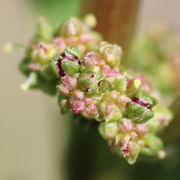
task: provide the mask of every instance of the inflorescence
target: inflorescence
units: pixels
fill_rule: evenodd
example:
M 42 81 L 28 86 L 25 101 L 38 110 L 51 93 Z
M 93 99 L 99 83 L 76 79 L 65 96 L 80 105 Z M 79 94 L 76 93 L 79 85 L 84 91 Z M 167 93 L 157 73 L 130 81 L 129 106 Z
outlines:
M 123 55 L 122 49 L 117 45 L 102 41 L 102 37 L 96 32 L 92 30 L 96 23 L 95 19 L 92 15 L 88 15 L 83 22 L 76 18 L 71 18 L 61 25 L 58 29 L 54 30 L 45 19 L 41 18 L 38 25 L 37 33 L 26 50 L 26 56 L 20 64 L 20 69 L 25 75 L 29 77 L 26 83 L 20 87 L 25 90 L 32 88 L 38 88 L 50 94 L 59 94 L 58 103 L 62 113 L 70 113 L 77 114 L 84 117 L 84 121 L 97 121 L 99 133 L 108 143 L 112 150 L 126 159 L 130 164 L 134 164 L 139 154 L 163 157 L 164 155 L 162 140 L 156 134 L 168 125 L 172 117 L 170 111 L 159 103 L 157 99 L 153 97 L 154 91 L 151 84 L 142 74 L 138 74 L 131 71 L 125 70 L 121 64 L 121 60 Z

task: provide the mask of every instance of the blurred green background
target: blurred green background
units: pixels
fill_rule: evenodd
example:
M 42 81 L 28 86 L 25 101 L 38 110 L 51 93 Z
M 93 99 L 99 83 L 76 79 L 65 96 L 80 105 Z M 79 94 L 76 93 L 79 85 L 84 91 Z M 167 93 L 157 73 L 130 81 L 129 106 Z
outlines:
M 64 157 L 62 152 L 66 150 L 66 139 L 68 139 L 67 123 L 64 123 L 65 118 L 59 115 L 59 111 L 54 98 L 48 97 L 40 92 L 32 91 L 28 93 L 23 93 L 19 88 L 20 83 L 25 80 L 22 75 L 18 72 L 17 65 L 22 57 L 22 54 L 6 54 L 1 51 L 0 54 L 0 79 L 1 83 L 0 88 L 0 169 L 0 180 L 55 180 L 64 179 L 63 176 L 64 169 L 63 162 Z M 79 7 L 79 0 L 0 0 L 0 20 L 1 24 L 0 43 L 1 48 L 6 41 L 19 42 L 25 45 L 32 36 L 35 29 L 36 17 L 40 15 L 46 16 L 54 25 L 70 16 L 78 13 Z M 141 5 L 139 17 L 138 31 L 144 30 L 151 21 L 159 19 L 170 24 L 180 31 L 179 13 L 180 1 L 178 0 L 144 0 Z M 139 177 L 141 174 L 142 165 L 139 165 Z M 152 171 L 156 170 L 150 168 L 148 172 L 150 176 Z M 161 177 L 156 176 L 155 179 L 164 179 L 161 175 Z M 119 180 L 124 180 L 123 173 Z M 168 177 L 168 179 L 175 179 L 172 177 Z M 176 159 L 172 162 L 176 163 Z M 178 168 L 174 170 L 178 172 Z M 176 179 L 180 179 L 178 175 Z M 172 168 L 175 166 L 173 163 Z

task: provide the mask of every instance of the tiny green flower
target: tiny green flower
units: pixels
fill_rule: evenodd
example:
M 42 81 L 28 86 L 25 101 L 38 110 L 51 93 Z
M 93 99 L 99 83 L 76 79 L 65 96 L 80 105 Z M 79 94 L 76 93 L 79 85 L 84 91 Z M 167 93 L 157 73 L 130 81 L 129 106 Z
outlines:
M 122 55 L 122 51 L 120 47 L 119 46 L 110 44 L 106 42 L 102 42 L 100 48 L 100 54 L 102 54 L 102 55 L 106 61 L 108 65 L 109 64 L 112 67 L 116 67 L 114 66 L 118 67 L 120 64 L 121 59 Z

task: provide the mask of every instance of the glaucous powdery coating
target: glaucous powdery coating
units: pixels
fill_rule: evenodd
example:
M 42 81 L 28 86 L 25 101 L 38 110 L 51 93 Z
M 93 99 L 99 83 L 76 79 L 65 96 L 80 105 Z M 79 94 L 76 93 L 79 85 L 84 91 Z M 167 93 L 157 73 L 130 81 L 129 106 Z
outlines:
M 94 119 L 99 122 L 99 131 L 103 138 L 107 140 L 112 149 L 120 155 L 126 158 L 130 164 L 135 163 L 139 153 L 150 155 L 158 155 L 159 152 L 162 152 L 163 145 L 161 140 L 156 135 L 156 131 L 152 131 L 153 123 L 158 122 L 159 118 L 156 114 L 156 108 L 154 112 L 154 107 L 156 107 L 157 102 L 146 89 L 152 89 L 147 87 L 147 81 L 145 85 L 143 80 L 137 76 L 121 70 L 120 65 L 122 54 L 121 48 L 119 46 L 110 44 L 106 42 L 102 42 L 98 51 L 88 51 L 82 56 L 75 54 L 83 54 L 74 46 L 67 49 L 60 55 L 60 59 L 54 60 L 58 63 L 57 70 L 59 72 L 63 71 L 64 72 L 59 74 L 60 82 L 57 87 L 60 97 L 58 102 L 62 112 L 71 112 L 77 114 L 79 114 L 90 121 Z M 171 117 L 166 116 L 164 124 L 157 123 L 154 128 L 162 127 L 170 121 Z M 170 114 L 168 110 L 166 111 Z

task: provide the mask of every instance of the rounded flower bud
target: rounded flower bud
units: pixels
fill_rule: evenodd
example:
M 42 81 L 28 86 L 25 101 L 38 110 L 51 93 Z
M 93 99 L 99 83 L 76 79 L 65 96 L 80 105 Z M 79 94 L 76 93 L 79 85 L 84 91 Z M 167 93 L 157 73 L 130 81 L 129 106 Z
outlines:
M 64 23 L 62 25 L 60 28 L 60 33 L 59 31 L 60 36 L 67 37 L 65 38 L 70 37 L 77 36 L 81 34 L 82 30 L 83 26 L 82 28 L 82 23 L 76 18 L 72 18 L 70 19 Z
M 31 57 L 33 62 L 35 62 L 39 64 L 44 65 L 50 62 L 50 61 L 56 54 L 56 50 L 55 50 L 53 45 L 48 43 L 41 43 L 37 45 L 32 48 Z
M 104 128 L 105 128 L 104 133 L 105 131 L 105 137 L 109 139 L 113 138 L 117 135 L 118 131 L 118 126 L 117 122 L 110 122 L 106 124 Z
M 93 28 L 97 25 L 97 21 L 94 15 L 92 14 L 88 14 L 84 17 L 84 21 L 87 26 L 91 28 Z
M 120 64 L 121 59 L 122 55 L 122 50 L 119 46 L 110 44 L 106 42 L 102 42 L 100 46 L 100 50 L 99 51 L 101 55 L 102 55 L 106 62 L 106 63 L 112 67 L 116 67 L 114 66 L 118 67 Z
M 150 133 L 148 134 L 143 138 L 144 146 L 141 150 L 141 153 L 145 155 L 152 156 L 158 155 L 158 152 L 162 151 L 163 147 L 163 144 L 160 138 L 159 138 L 153 134 Z

